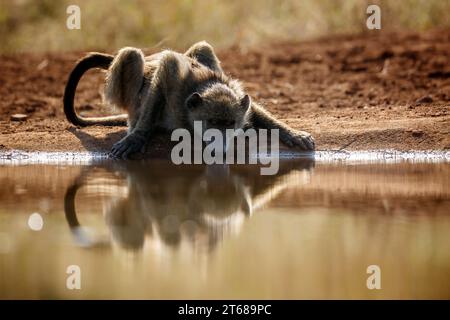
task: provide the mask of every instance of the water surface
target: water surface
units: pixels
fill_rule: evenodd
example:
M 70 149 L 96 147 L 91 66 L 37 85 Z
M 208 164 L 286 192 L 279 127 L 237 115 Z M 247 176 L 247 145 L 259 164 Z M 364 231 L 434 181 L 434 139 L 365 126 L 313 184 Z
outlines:
M 290 299 L 313 298 L 450 298 L 450 166 L 448 161 L 404 158 L 364 159 L 350 156 L 326 161 L 326 154 L 315 158 L 284 159 L 280 164 L 279 175 L 261 176 L 258 166 L 174 166 L 163 160 L 128 162 L 102 160 L 73 162 L 60 161 L 37 163 L 24 159 L 4 161 L 0 169 L 0 298 L 252 298 Z M 78 265 L 81 271 L 81 290 L 69 290 L 66 286 L 67 266 Z M 381 270 L 381 290 L 368 290 L 366 268 L 377 264 Z

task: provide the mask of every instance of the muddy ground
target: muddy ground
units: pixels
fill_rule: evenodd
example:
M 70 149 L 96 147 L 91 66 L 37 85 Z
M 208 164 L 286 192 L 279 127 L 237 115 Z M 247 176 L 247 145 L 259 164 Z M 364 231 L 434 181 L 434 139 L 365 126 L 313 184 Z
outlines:
M 233 47 L 218 52 L 226 72 L 242 80 L 252 98 L 266 106 L 271 112 L 295 128 L 311 132 L 316 139 L 317 149 L 344 149 L 349 150 L 392 149 L 405 150 L 450 149 L 450 30 L 436 30 L 425 33 L 393 33 L 325 38 L 299 43 L 282 43 L 248 49 Z M 77 128 L 66 121 L 62 106 L 62 97 L 66 80 L 75 62 L 85 53 L 79 52 L 66 53 L 3 55 L 0 59 L 0 150 L 17 149 L 31 151 L 108 151 L 112 144 L 125 134 L 125 128 L 101 127 Z M 79 86 L 76 103 L 81 113 L 98 115 L 111 113 L 101 104 L 102 73 L 94 70 L 85 76 Z M 160 137 L 152 142 L 153 149 L 163 148 L 167 137 Z M 25 121 L 13 121 L 12 116 L 17 113 L 28 115 Z

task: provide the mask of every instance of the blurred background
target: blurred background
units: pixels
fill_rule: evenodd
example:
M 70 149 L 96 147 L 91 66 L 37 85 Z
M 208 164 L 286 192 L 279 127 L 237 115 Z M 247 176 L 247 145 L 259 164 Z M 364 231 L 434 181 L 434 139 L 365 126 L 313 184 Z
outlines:
M 319 36 L 346 33 L 357 33 L 368 32 L 365 24 L 367 16 L 366 9 L 369 4 L 378 4 L 382 11 L 382 31 L 403 30 L 424 30 L 436 27 L 449 27 L 450 1 L 446 0 L 370 0 L 236 0 L 221 1 L 217 0 L 132 0 L 128 1 L 114 0 L 0 0 L 0 52 L 5 53 L 20 52 L 84 50 L 114 50 L 123 46 L 135 46 L 145 48 L 156 46 L 184 48 L 196 41 L 204 39 L 219 47 L 225 47 L 236 44 L 247 46 L 257 45 L 264 41 L 301 40 Z M 67 30 L 66 25 L 66 7 L 74 4 L 81 8 L 81 30 Z

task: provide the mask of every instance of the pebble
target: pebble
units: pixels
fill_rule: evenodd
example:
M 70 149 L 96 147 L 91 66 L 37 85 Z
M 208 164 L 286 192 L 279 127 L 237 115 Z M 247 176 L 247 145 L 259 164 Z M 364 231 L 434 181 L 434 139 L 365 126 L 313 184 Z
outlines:
M 424 96 L 417 100 L 416 102 L 419 103 L 432 103 L 433 101 L 432 97 L 427 95 L 428 96 Z
M 413 136 L 416 137 L 421 137 L 424 133 L 423 131 L 419 130 L 413 130 L 412 133 Z
M 12 115 L 11 116 L 11 121 L 25 121 L 28 117 L 27 115 L 23 114 L 14 114 Z

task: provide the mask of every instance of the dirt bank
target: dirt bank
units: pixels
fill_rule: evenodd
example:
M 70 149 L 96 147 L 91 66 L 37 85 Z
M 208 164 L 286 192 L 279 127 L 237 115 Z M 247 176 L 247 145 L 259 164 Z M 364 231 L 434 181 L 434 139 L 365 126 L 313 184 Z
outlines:
M 218 52 L 226 72 L 242 80 L 252 97 L 263 104 L 277 116 L 296 128 L 311 132 L 317 140 L 317 149 L 342 149 L 353 150 L 376 149 L 421 150 L 450 148 L 450 54 L 450 30 L 439 30 L 426 33 L 394 33 L 373 35 L 332 37 L 299 43 L 283 43 L 249 49 L 234 47 Z M 75 62 L 83 53 L 70 53 L 5 55 L 0 58 L 0 150 L 14 149 L 47 151 L 108 150 L 112 144 L 125 134 L 125 128 L 95 127 L 79 129 L 69 124 L 65 119 L 62 107 L 62 96 L 66 79 Z M 101 106 L 100 94 L 102 85 L 102 73 L 93 71 L 82 80 L 77 97 L 77 106 L 86 114 L 103 114 L 111 112 Z M 27 114 L 26 121 L 12 121 L 11 116 L 18 113 Z M 159 138 L 156 144 L 161 147 L 166 138 Z

